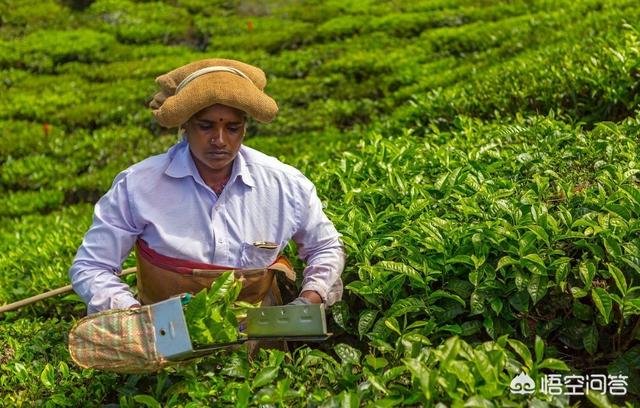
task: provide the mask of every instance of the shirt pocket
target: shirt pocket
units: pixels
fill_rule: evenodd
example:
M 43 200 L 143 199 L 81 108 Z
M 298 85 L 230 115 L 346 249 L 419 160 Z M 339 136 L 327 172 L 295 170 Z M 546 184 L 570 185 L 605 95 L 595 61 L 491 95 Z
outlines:
M 279 253 L 279 247 L 273 248 L 258 247 L 250 243 L 242 242 L 241 264 L 243 268 L 264 268 L 270 266 L 276 259 Z

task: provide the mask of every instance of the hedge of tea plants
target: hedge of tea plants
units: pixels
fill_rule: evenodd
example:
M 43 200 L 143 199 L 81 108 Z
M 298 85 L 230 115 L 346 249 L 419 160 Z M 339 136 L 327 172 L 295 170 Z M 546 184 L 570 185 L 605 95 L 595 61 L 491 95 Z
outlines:
M 442 0 L 399 1 L 75 0 L 3 1 L 0 7 L 0 303 L 8 303 L 68 284 L 67 270 L 91 220 L 93 205 L 121 170 L 176 143 L 175 131 L 159 128 L 147 108 L 158 75 L 193 60 L 212 57 L 236 58 L 262 67 L 268 76 L 267 90 L 279 102 L 280 114 L 271 125 L 251 123 L 246 143 L 301 169 L 316 185 L 327 212 L 342 235 L 347 251 L 344 298 L 329 311 L 332 338 L 323 343 L 280 351 L 263 349 L 251 359 L 245 350 L 225 351 L 151 375 L 124 375 L 79 368 L 70 359 L 66 345 L 68 330 L 87 310 L 74 293 L 38 303 L 0 316 L 0 406 L 315 406 L 542 406 L 593 405 L 603 407 L 638 403 L 640 396 L 640 73 L 640 5 L 630 0 L 524 0 L 502 1 Z M 550 395 L 539 391 L 521 396 L 510 392 L 510 381 L 523 371 L 539 384 L 546 374 L 605 374 L 626 376 L 627 394 Z

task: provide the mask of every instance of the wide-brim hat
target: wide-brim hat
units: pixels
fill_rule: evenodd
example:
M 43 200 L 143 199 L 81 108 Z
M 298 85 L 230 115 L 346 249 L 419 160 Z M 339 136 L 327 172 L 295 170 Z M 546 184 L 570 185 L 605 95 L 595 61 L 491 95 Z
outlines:
M 271 122 L 275 117 L 278 111 L 277 103 L 263 91 L 267 81 L 264 72 L 256 67 L 239 61 L 227 59 L 207 59 L 193 62 L 173 70 L 155 79 L 161 90 L 154 97 L 150 104 L 154 116 L 160 125 L 169 128 L 179 127 L 195 114 L 205 108 L 215 104 L 223 104 L 243 111 L 258 121 L 263 122 Z

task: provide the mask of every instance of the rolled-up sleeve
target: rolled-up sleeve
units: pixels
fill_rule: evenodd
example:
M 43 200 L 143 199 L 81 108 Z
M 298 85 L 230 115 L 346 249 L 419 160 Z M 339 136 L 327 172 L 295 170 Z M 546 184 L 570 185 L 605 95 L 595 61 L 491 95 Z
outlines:
M 137 225 L 133 218 L 129 195 L 127 190 L 126 173 L 122 172 L 116 177 L 110 189 L 98 202 L 95 207 L 92 225 L 86 234 L 69 271 L 69 275 L 74 290 L 87 304 L 89 314 L 108 309 L 126 308 L 139 303 L 134 297 L 129 288 L 116 274 L 121 270 L 122 263 L 129 253 L 137 237 L 142 231 Z
M 345 260 L 344 247 L 340 239 L 340 235 L 326 215 L 323 210 L 321 201 L 317 195 L 315 187 L 312 185 L 306 188 L 301 201 L 298 223 L 299 227 L 292 237 L 298 246 L 298 256 L 308 264 L 303 272 L 302 291 L 309 290 L 318 292 L 324 302 L 330 305 L 341 299 L 343 290 L 341 275 L 344 268 Z

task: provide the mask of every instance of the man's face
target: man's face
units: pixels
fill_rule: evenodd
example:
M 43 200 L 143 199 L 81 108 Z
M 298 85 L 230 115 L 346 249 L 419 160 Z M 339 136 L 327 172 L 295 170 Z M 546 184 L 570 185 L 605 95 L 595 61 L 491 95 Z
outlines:
M 202 110 L 194 115 L 184 126 L 187 134 L 187 140 L 199 170 L 216 173 L 230 169 L 231 165 L 239 150 L 244 137 L 246 120 L 244 112 L 226 105 L 216 104 Z

